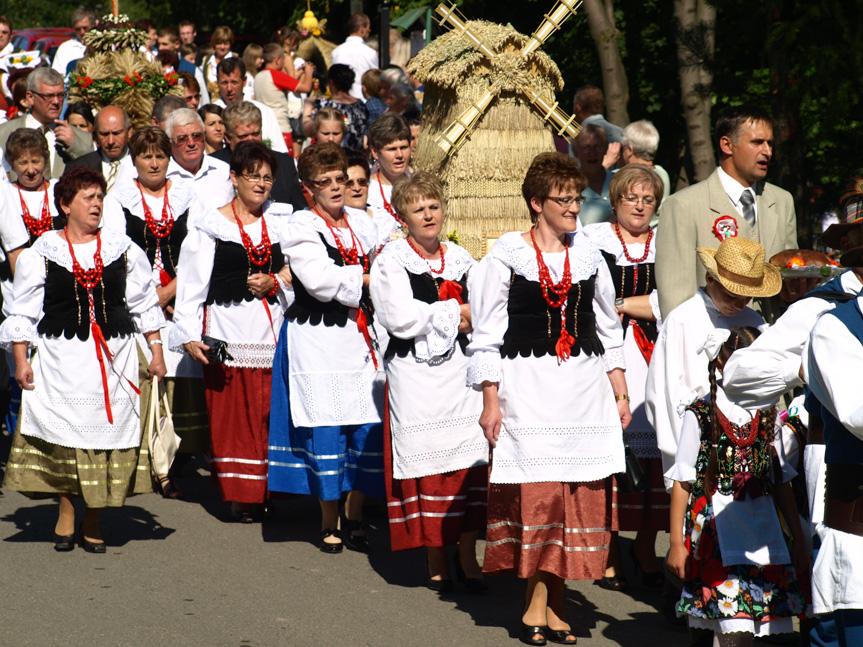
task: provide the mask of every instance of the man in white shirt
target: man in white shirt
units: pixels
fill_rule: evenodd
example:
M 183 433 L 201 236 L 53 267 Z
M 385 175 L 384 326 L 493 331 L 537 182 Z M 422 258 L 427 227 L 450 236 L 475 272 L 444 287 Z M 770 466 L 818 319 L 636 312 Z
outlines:
M 30 108 L 27 114 L 0 125 L 0 148 L 5 149 L 7 139 L 12 132 L 20 128 L 33 128 L 43 133 L 49 145 L 50 165 L 45 174 L 46 178 L 60 178 L 67 163 L 92 151 L 92 139 L 90 135 L 59 119 L 60 113 L 66 94 L 62 75 L 49 68 L 37 68 L 27 78 L 27 99 L 30 103 Z
M 195 181 L 198 194 L 209 208 L 216 209 L 229 203 L 234 195 L 230 177 L 229 167 L 227 163 L 213 158 L 205 153 L 204 126 L 199 115 L 191 109 L 183 108 L 171 113 L 166 122 L 165 130 L 172 142 L 172 159 L 169 164 L 167 175 L 169 179 L 175 177 Z
M 245 83 L 246 68 L 242 58 L 238 57 L 224 58 L 217 66 L 217 81 L 221 98 L 213 103 L 225 108 L 238 101 L 244 101 L 243 90 Z M 275 114 L 267 105 L 254 100 L 246 102 L 252 103 L 260 110 L 262 117 L 262 139 L 268 140 L 270 148 L 274 151 L 288 154 L 288 149 L 283 137 L 282 132 Z
M 53 69 L 65 77 L 69 63 L 73 61 L 83 58 L 86 50 L 83 40 L 84 35 L 95 27 L 96 18 L 94 12 L 82 6 L 73 12 L 71 19 L 72 27 L 75 32 L 75 38 L 61 43 L 56 51 L 52 65 Z
M 379 60 L 378 53 L 373 49 L 365 44 L 365 40 L 371 32 L 369 16 L 362 13 L 354 13 L 350 18 L 348 24 L 349 35 L 345 42 L 334 49 L 331 56 L 331 64 L 343 64 L 348 66 L 355 72 L 355 79 L 350 91 L 350 95 L 360 100 L 365 101 L 362 91 L 362 84 L 361 77 L 367 70 L 379 68 Z
M 107 183 L 107 189 L 106 194 L 110 192 L 120 179 L 132 174 L 137 175 L 129 153 L 128 142 L 132 132 L 131 122 L 127 114 L 117 106 L 109 105 L 100 110 L 95 117 L 93 136 L 98 150 L 78 158 L 69 163 L 67 167 L 86 166 L 101 172 Z

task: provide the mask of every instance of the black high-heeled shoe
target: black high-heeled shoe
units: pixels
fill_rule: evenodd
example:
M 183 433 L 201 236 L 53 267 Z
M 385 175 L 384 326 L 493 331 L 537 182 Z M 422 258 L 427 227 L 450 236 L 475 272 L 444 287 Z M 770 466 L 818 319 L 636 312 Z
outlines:
M 548 641 L 554 643 L 558 644 L 573 645 L 577 644 L 577 638 L 571 629 L 565 630 L 553 630 L 549 628 L 546 628 L 545 635 Z M 576 640 L 567 640 L 568 637 L 572 637 Z
M 467 578 L 460 560 L 459 552 L 456 551 L 454 558 L 456 577 L 459 582 L 464 584 L 468 591 L 474 593 L 482 593 L 488 591 L 488 585 L 482 578 Z
M 547 644 L 546 635 L 548 628 L 547 626 L 534 626 L 528 625 L 522 622 L 519 637 L 520 641 L 528 645 L 543 646 Z M 535 638 L 538 633 L 542 638 Z
M 629 555 L 634 562 L 636 575 L 640 569 L 642 576 L 642 582 L 644 586 L 648 588 L 659 589 L 663 588 L 665 580 L 664 573 L 660 570 L 653 572 L 645 572 L 635 554 L 634 546 L 630 544 Z
M 319 538 L 320 540 L 318 546 L 321 552 L 329 554 L 336 554 L 342 552 L 344 545 L 342 541 L 335 543 L 326 542 L 325 539 L 331 536 L 342 539 L 339 530 L 330 528 L 327 528 L 319 532 Z
M 361 520 L 353 520 L 345 518 L 345 524 L 347 532 L 343 532 L 342 536 L 342 540 L 345 546 L 350 550 L 367 554 L 370 550 L 370 546 L 368 537 L 366 533 L 366 524 Z M 360 531 L 364 534 L 353 534 Z
M 78 533 L 79 544 L 87 553 L 98 554 L 106 554 L 106 546 L 104 542 L 92 542 L 85 538 L 83 531 L 83 528 L 79 528 Z
M 75 535 L 68 535 L 64 536 L 60 535 L 55 532 L 53 536 L 54 540 L 54 550 L 58 552 L 68 552 L 74 550 L 75 546 Z

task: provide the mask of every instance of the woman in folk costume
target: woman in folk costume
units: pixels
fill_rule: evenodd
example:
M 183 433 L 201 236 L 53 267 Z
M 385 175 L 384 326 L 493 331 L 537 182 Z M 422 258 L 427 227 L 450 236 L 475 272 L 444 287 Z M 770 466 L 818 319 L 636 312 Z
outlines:
M 665 490 L 661 458 L 656 442 L 656 434 L 646 417 L 644 394 L 649 362 L 656 339 L 660 316 L 654 269 L 655 250 L 654 231 L 649 225 L 663 194 L 663 184 L 659 176 L 647 167 L 639 164 L 628 164 L 614 175 L 609 185 L 609 197 L 615 217 L 613 221 L 587 225 L 579 232 L 600 248 L 614 280 L 616 300 L 615 306 L 622 321 L 625 339 L 623 349 L 626 365 L 626 378 L 633 420 L 624 433 L 628 444 L 641 464 L 648 482 L 646 492 L 617 492 L 619 530 L 639 532 L 629 551 L 637 569 L 641 567 L 644 586 L 661 589 L 665 577 L 656 564 L 655 544 L 657 532 L 668 529 L 669 497 Z M 609 566 L 599 585 L 609 590 L 626 590 L 627 583 L 622 574 L 620 551 L 616 534 L 609 555 Z
M 748 347 L 760 332 L 754 327 L 712 330 L 700 351 L 708 358 L 710 394 L 686 408 L 675 463 L 665 476 L 673 485 L 671 503 L 671 545 L 667 563 L 671 571 L 685 581 L 677 612 L 688 617 L 690 627 L 713 630 L 720 647 L 751 645 L 754 636 L 793 632 L 793 616 L 801 614 L 806 607 L 798 578 L 809 577 L 808 550 L 790 483 L 799 450 L 792 433 L 781 434 L 776 405 L 760 410 L 745 410 L 728 400 L 721 386 L 722 369 L 735 349 Z M 792 532 L 792 548 L 789 552 L 776 510 L 777 505 Z M 778 270 L 773 269 L 767 279 L 779 290 L 781 281 Z
M 371 269 L 370 290 L 377 319 L 390 335 L 383 362 L 387 374 L 389 417 L 384 421 L 388 511 L 393 551 L 428 546 L 428 588 L 439 592 L 452 590 L 446 547 L 457 543 L 456 574 L 472 592 L 486 589 L 476 557 L 476 540 L 486 521 L 488 445 L 477 422 L 483 407 L 481 393 L 465 385 L 467 334 L 470 330 L 467 280 L 475 262 L 467 251 L 452 242 L 440 243 L 439 236 L 445 218 L 443 188 L 435 176 L 423 171 L 397 181 L 392 194 L 393 206 L 408 228 L 408 237 L 387 243 Z
M 512 572 L 528 580 L 520 639 L 528 644 L 573 643 L 577 640 L 563 614 L 564 581 L 568 579 L 600 579 L 604 573 L 612 530 L 617 529 L 612 507 L 610 475 L 625 470 L 622 430 L 631 420 L 624 369 L 622 325 L 614 307 L 615 293 L 611 275 L 599 249 L 584 237 L 574 235 L 585 181 L 573 159 L 558 153 L 542 153 L 533 160 L 521 188 L 535 226 L 527 233 L 514 232 L 503 235 L 473 273 L 470 288 L 474 332 L 469 348 L 468 384 L 482 389 L 484 405 L 480 423 L 493 449 L 489 491 L 487 539 L 483 571 L 491 573 Z
M 286 313 L 286 322 L 281 331 L 275 365 L 270 443 L 270 490 L 317 496 L 322 514 L 319 548 L 323 553 L 340 553 L 344 545 L 364 553 L 369 547 L 361 517 L 364 496 L 384 497 L 382 424 L 384 377 L 376 345 L 368 287 L 373 251 L 384 242 L 369 215 L 344 205 L 348 160 L 343 148 L 336 143 L 319 143 L 306 148 L 299 159 L 298 172 L 305 189 L 312 195 L 312 208 L 292 214 L 280 240 L 293 278 L 294 301 Z M 345 513 L 347 532 L 340 531 L 339 502 L 342 492 L 348 492 Z
M 125 235 L 99 229 L 105 185 L 102 175 L 91 168 L 68 169 L 54 188 L 55 203 L 66 219 L 63 230 L 47 232 L 19 257 L 11 314 L 0 327 L 0 343 L 13 348 L 16 364 L 16 380 L 23 390 L 19 432 L 15 436 L 3 486 L 35 498 L 60 496 L 59 517 L 54 531 L 55 550 L 68 551 L 75 547 L 75 515 L 72 496 L 83 496 L 87 507 L 78 535 L 82 546 L 88 552 L 105 553 L 99 525 L 99 511 L 106 506 L 123 506 L 127 494 L 151 491 L 146 456 L 140 456 L 141 432 L 138 383 L 138 360 L 135 333 L 142 333 L 153 351 L 148 373 L 161 379 L 166 373 L 159 331 L 165 323 L 146 255 Z M 30 346 L 37 348 L 31 366 L 26 357 Z
M 137 177 L 120 178 L 105 201 L 102 226 L 128 235 L 147 255 L 162 307 L 168 322 L 163 336 L 169 337 L 177 287 L 177 271 L 182 243 L 190 227 L 204 216 L 204 205 L 195 192 L 193 183 L 182 179 L 167 179 L 166 174 L 171 157 L 171 141 L 162 129 L 146 127 L 135 131 L 129 141 L 129 148 Z M 201 366 L 183 352 L 164 350 L 168 373 L 165 382 L 176 433 L 183 439 L 178 451 L 187 454 L 208 450 L 206 401 L 204 395 Z M 156 481 L 164 498 L 176 499 L 184 497 L 168 474 L 156 474 Z M 145 361 L 149 361 L 149 350 L 141 346 Z M 142 402 L 149 402 L 148 387 L 142 395 Z
M 282 322 L 286 298 L 277 273 L 284 268 L 284 257 L 278 241 L 286 213 L 283 205 L 268 200 L 278 161 L 270 150 L 258 141 L 241 142 L 232 152 L 230 177 L 237 196 L 221 209 L 209 211 L 188 232 L 182 244 L 177 277 L 177 295 L 169 346 L 174 350 L 183 349 L 203 367 L 212 448 L 211 473 L 219 485 L 223 499 L 231 502 L 231 518 L 242 523 L 254 523 L 267 509 L 267 451 L 271 378 L 277 331 Z

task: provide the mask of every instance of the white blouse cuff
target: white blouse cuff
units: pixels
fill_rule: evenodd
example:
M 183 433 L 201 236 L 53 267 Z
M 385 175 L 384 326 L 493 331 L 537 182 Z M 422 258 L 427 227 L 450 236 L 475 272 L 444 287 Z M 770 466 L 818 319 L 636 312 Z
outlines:
M 684 465 L 676 462 L 664 475 L 664 479 L 666 487 L 669 491 L 672 488 L 675 481 L 689 483 L 694 483 L 696 479 L 696 471 L 694 466 Z
M 133 320 L 139 333 L 146 333 L 160 330 L 166 326 L 166 322 L 162 308 L 157 304 L 137 315 L 133 315 Z
M 613 348 L 605 351 L 602 356 L 603 361 L 606 372 L 609 372 L 614 369 L 619 368 L 625 370 L 626 366 L 623 350 L 622 348 Z
M 27 317 L 20 315 L 12 315 L 5 320 L 0 327 L 0 347 L 10 351 L 14 342 L 27 342 L 32 345 L 35 345 L 38 337 L 36 323 Z
M 345 269 L 346 279 L 339 287 L 334 299 L 344 305 L 355 308 L 359 306 L 362 297 L 363 283 L 363 277 L 362 266 L 349 266 Z M 356 271 L 352 269 L 356 267 Z
M 662 324 L 662 317 L 659 305 L 659 301 L 658 290 L 653 290 L 649 295 L 649 302 L 653 315 L 655 316 L 657 327 L 660 327 Z
M 454 345 L 457 336 L 460 319 L 460 309 L 457 301 L 450 299 L 433 305 L 432 330 L 427 334 L 415 336 L 415 355 L 418 360 L 427 361 L 433 358 L 447 355 Z
M 183 324 L 175 320 L 173 325 L 169 333 L 168 345 L 171 350 L 178 352 L 184 352 L 184 344 L 194 341 L 201 341 L 201 334 L 196 334 L 188 332 L 183 326 Z M 197 327 L 200 329 L 200 323 Z
M 475 351 L 471 356 L 468 364 L 466 385 L 478 389 L 482 387 L 483 382 L 499 383 L 501 380 L 501 356 L 499 351 L 494 350 L 483 350 L 481 351 Z

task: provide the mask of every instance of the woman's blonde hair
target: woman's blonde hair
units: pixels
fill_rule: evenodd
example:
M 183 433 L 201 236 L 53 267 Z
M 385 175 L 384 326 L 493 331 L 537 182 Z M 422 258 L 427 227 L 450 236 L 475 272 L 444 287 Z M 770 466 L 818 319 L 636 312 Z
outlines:
M 426 171 L 416 171 L 413 175 L 400 177 L 394 185 L 391 202 L 397 213 L 404 215 L 413 203 L 423 198 L 437 200 L 445 214 L 444 192 L 440 180 L 434 175 Z
M 655 206 L 659 205 L 663 198 L 664 192 L 664 185 L 658 174 L 646 165 L 633 163 L 625 166 L 615 173 L 609 185 L 609 202 L 615 209 L 618 205 L 623 196 L 629 194 L 636 185 L 644 184 L 651 188 L 656 201 Z

